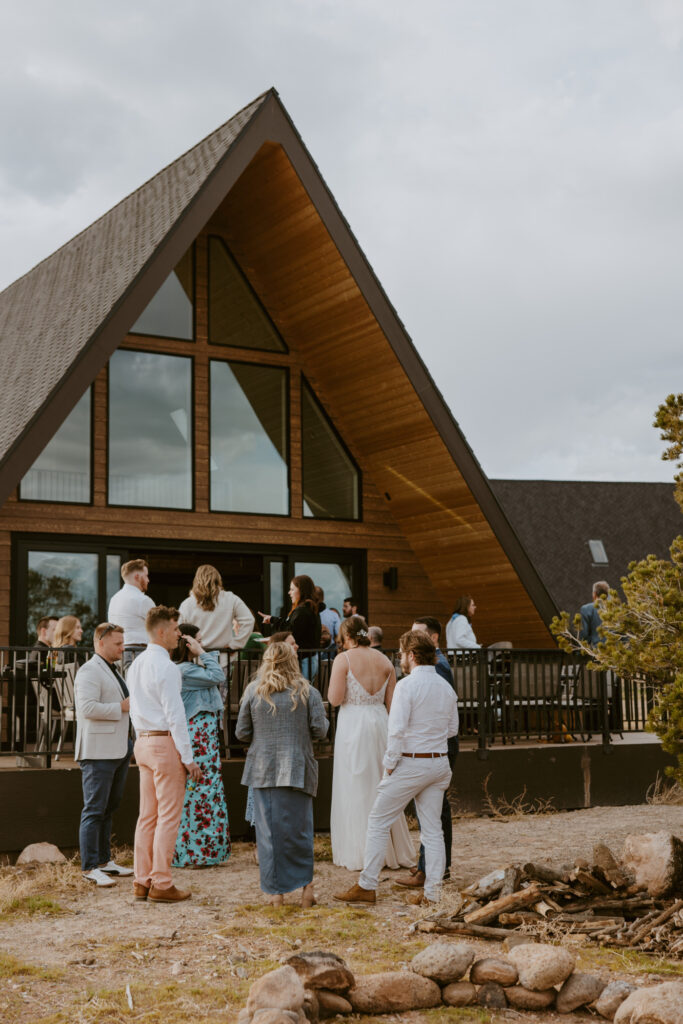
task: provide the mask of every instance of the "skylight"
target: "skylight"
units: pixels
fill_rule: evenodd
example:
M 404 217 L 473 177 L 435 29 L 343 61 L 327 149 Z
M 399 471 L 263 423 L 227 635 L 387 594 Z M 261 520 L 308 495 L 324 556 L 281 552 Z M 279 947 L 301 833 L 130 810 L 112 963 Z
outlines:
M 608 559 L 604 544 L 601 540 L 589 540 L 588 542 L 591 554 L 593 565 L 603 564 L 608 564 Z

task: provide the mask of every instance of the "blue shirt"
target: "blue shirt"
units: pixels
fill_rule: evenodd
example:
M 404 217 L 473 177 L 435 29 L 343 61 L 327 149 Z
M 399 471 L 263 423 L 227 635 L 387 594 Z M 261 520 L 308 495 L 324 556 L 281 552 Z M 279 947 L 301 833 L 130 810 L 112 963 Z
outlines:
M 223 702 L 218 688 L 218 684 L 225 681 L 225 676 L 219 662 L 219 656 L 217 652 L 206 652 L 200 655 L 200 665 L 193 662 L 184 662 L 179 665 L 182 677 L 181 696 L 188 721 L 197 714 L 204 711 L 209 712 L 223 712 Z

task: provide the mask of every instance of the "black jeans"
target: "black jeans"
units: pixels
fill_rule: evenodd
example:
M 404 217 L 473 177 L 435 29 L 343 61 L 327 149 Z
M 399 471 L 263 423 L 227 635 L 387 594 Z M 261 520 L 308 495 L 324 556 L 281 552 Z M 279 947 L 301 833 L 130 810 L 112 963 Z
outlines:
M 448 789 L 444 793 L 441 817 L 446 856 L 446 872 L 450 872 L 452 848 L 452 811 L 448 796 Z M 459 748 L 458 736 L 448 740 L 449 749 L 448 756 L 450 767 L 453 772 Z M 425 873 L 425 856 L 424 847 L 421 843 L 420 848 L 417 868 L 419 872 Z
M 120 804 L 123 794 L 129 763 L 133 749 L 132 742 L 129 738 L 127 755 L 120 759 L 87 759 L 80 762 L 84 803 L 80 821 L 79 840 L 82 871 L 89 871 L 109 861 L 111 856 L 110 844 L 113 814 Z

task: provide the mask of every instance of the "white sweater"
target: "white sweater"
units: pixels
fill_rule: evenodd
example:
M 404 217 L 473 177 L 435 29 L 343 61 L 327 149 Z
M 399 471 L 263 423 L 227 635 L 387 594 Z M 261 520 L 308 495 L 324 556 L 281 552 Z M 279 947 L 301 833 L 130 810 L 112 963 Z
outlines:
M 447 649 L 462 648 L 480 648 L 481 646 L 477 641 L 471 625 L 466 615 L 458 614 L 448 622 L 446 629 Z
M 254 617 L 243 600 L 231 592 L 222 590 L 219 595 L 217 605 L 210 611 L 200 608 L 192 592 L 181 604 L 179 610 L 181 623 L 186 622 L 197 625 L 201 633 L 203 647 L 207 650 L 228 647 L 234 650 L 243 649 L 254 627 Z M 233 623 L 237 626 L 237 632 L 233 628 Z

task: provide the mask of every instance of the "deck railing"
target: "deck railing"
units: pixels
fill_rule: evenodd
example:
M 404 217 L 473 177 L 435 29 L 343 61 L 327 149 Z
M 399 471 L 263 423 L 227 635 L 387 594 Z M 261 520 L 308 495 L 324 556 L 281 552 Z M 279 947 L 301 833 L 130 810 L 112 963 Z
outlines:
M 454 674 L 459 706 L 461 740 L 474 742 L 482 758 L 491 745 L 535 740 L 548 742 L 587 741 L 597 736 L 608 749 L 615 735 L 644 731 L 649 711 L 657 699 L 657 688 L 648 678 L 620 678 L 610 672 L 598 672 L 590 668 L 587 659 L 557 650 L 460 649 L 446 652 Z M 64 753 L 72 755 L 76 729 L 73 682 L 78 666 L 92 656 L 92 650 L 65 651 L 3 646 L 0 650 L 0 755 L 15 756 L 20 764 L 49 766 Z M 261 651 L 232 653 L 222 650 L 219 654 L 226 679 L 221 687 L 224 704 L 222 731 L 224 757 L 243 756 L 244 749 L 234 733 L 243 691 L 258 670 Z M 333 751 L 337 709 L 331 708 L 326 698 L 335 650 L 298 651 L 303 673 L 320 692 L 330 717 L 330 730 L 327 740 L 317 745 L 320 753 Z M 387 654 L 400 674 L 399 652 L 387 650 Z

